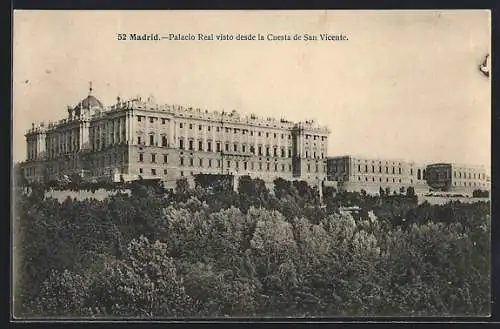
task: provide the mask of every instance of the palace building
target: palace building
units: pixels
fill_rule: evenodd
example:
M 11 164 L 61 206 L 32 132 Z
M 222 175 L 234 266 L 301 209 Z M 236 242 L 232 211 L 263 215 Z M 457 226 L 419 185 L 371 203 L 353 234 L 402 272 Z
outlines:
M 474 166 L 449 163 L 435 163 L 427 166 L 428 173 L 428 177 L 427 181 L 429 185 L 434 191 L 451 192 L 466 194 L 471 194 L 475 190 L 491 190 L 491 178 L 487 169 L 483 166 Z
M 335 181 L 339 190 L 352 191 L 359 191 L 364 190 L 368 193 L 372 194 L 379 193 L 380 188 L 387 189 L 398 192 L 403 188 L 413 187 L 417 193 L 422 193 L 429 190 L 426 181 L 426 165 L 395 159 L 378 159 L 350 156 L 339 156 L 337 157 L 328 157 L 327 162 L 327 179 L 330 181 Z
M 359 191 L 364 190 L 370 194 L 379 193 L 380 188 L 398 192 L 411 186 L 417 194 L 423 194 L 431 192 L 448 192 L 471 196 L 474 190 L 491 191 L 490 175 L 484 166 L 460 165 L 448 163 L 420 164 L 409 161 L 391 159 L 377 159 L 349 156 L 327 157 L 327 180 L 329 184 L 340 190 L 349 191 Z
M 160 178 L 168 186 L 173 187 L 177 179 L 184 177 L 189 178 L 198 173 L 231 174 L 235 176 L 247 175 L 260 178 L 269 183 L 279 177 L 290 180 L 305 180 L 312 183 L 318 183 L 326 179 L 326 158 L 329 130 L 312 121 L 294 123 L 283 119 L 261 118 L 254 115 L 243 116 L 234 110 L 230 112 L 211 111 L 174 105 L 158 105 L 152 96 L 144 100 L 140 97 L 124 101 L 118 98 L 114 105 L 104 106 L 92 93 L 91 87 L 88 96 L 76 105 L 67 107 L 67 117 L 55 123 L 33 125 L 25 135 L 27 144 L 27 158 L 22 167 L 27 181 L 47 181 L 77 174 L 88 180 L 128 181 L 143 178 Z

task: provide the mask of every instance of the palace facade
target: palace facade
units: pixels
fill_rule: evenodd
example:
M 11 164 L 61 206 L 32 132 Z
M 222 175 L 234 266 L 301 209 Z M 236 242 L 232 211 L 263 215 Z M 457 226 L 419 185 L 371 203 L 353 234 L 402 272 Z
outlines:
M 278 177 L 290 180 L 305 180 L 312 183 L 317 183 L 326 179 L 326 158 L 329 130 L 313 121 L 291 122 L 284 119 L 260 118 L 254 115 L 243 116 L 234 110 L 230 112 L 211 111 L 175 105 L 158 105 L 152 96 L 144 100 L 140 97 L 125 101 L 118 98 L 115 104 L 105 107 L 89 90 L 89 95 L 76 105 L 67 107 L 67 117 L 55 123 L 33 125 L 25 135 L 27 143 L 27 159 L 23 164 L 24 175 L 30 181 L 47 181 L 77 174 L 88 180 L 128 181 L 143 178 L 160 178 L 168 188 L 174 186 L 177 179 L 184 177 L 189 178 L 198 173 L 231 174 L 235 176 L 247 175 L 260 178 L 269 183 Z

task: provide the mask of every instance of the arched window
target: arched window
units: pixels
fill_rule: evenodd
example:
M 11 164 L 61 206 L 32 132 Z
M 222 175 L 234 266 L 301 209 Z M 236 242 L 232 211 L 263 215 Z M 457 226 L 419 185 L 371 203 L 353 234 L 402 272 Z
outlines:
M 422 170 L 418 169 L 417 174 L 417 179 L 420 180 L 421 178 L 421 171 Z

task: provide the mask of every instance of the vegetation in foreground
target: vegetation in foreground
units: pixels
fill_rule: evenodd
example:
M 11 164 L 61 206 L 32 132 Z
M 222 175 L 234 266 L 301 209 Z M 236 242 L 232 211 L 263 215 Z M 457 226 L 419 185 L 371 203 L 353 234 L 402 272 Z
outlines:
M 302 182 L 275 181 L 274 193 L 270 193 L 261 180 L 244 177 L 240 180 L 238 192 L 234 192 L 224 183 L 217 185 L 198 179 L 198 188 L 190 189 L 184 180 L 178 181 L 175 191 L 168 193 L 157 188 L 133 185 L 131 196 L 120 194 L 102 200 L 67 200 L 61 203 L 54 199 L 44 197 L 44 186 L 33 186 L 29 194 L 18 193 L 15 218 L 16 259 L 15 276 L 15 316 L 20 317 L 145 317 L 150 318 L 252 316 L 284 316 L 441 315 L 487 315 L 490 310 L 490 202 L 467 204 L 457 202 L 436 206 L 418 203 L 412 190 L 370 196 L 365 193 L 337 193 L 325 190 L 323 206 L 315 189 Z M 349 213 L 341 210 L 350 206 L 358 206 L 360 211 Z

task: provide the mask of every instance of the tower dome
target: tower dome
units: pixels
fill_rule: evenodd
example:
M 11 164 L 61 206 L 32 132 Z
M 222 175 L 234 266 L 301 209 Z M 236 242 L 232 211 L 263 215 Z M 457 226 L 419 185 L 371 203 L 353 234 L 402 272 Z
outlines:
M 87 110 L 95 109 L 99 111 L 103 111 L 104 107 L 101 101 L 99 101 L 96 97 L 92 95 L 92 82 L 90 82 L 89 85 L 89 91 L 88 96 L 78 103 L 79 104 L 75 107 L 75 111 L 79 113 L 80 111 L 79 112 L 80 109 Z
M 103 109 L 103 105 L 95 96 L 91 95 L 89 95 L 80 102 L 78 103 L 77 108 L 90 109 L 96 107 L 97 107 L 102 110 Z

